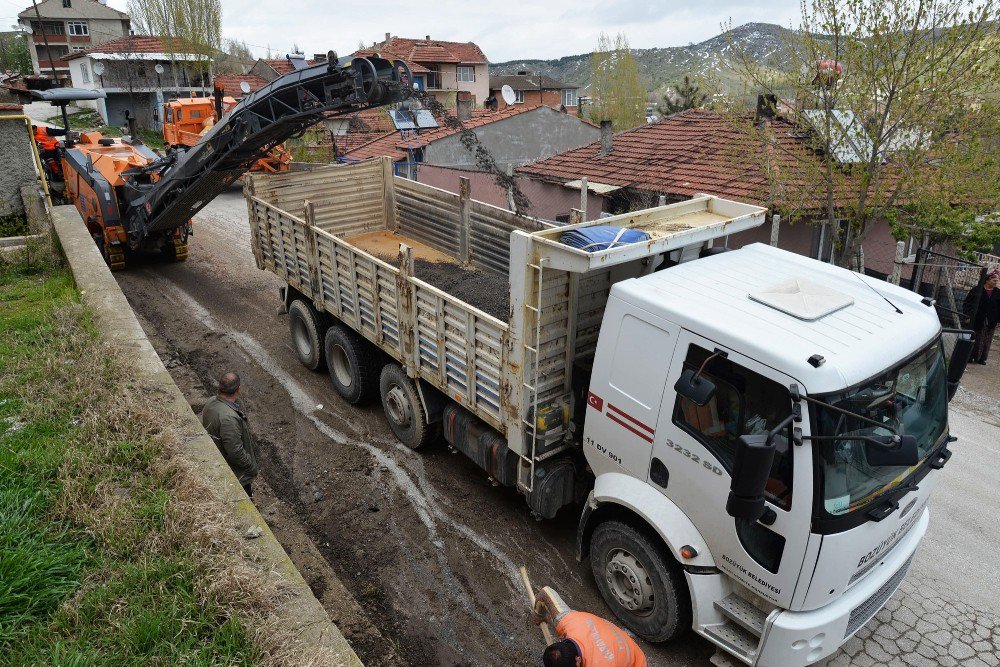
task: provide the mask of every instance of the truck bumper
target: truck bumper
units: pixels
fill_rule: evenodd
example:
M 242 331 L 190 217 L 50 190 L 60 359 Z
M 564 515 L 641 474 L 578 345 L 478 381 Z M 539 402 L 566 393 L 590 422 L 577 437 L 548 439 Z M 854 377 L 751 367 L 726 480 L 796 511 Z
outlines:
M 771 615 L 767 621 L 755 664 L 758 667 L 789 667 L 810 665 L 834 653 L 878 612 L 897 590 L 906 574 L 919 543 L 928 527 L 929 513 L 925 507 L 923 515 L 905 538 L 887 555 L 878 568 L 863 578 L 835 602 L 811 611 L 782 611 Z

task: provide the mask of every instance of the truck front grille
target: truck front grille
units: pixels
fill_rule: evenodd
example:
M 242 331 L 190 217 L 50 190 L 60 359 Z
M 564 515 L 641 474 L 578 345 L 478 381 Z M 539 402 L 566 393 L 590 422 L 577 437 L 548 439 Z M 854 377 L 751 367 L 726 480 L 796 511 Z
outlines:
M 912 554 L 908 560 L 873 594 L 861 604 L 851 611 L 847 628 L 845 638 L 850 636 L 866 623 L 880 610 L 896 590 L 905 576 L 913 558 Z

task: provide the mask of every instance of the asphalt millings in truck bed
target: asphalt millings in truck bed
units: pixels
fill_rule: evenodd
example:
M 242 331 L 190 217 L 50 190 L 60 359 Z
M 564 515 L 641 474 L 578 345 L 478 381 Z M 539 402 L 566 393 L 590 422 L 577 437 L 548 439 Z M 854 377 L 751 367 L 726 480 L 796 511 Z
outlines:
M 414 262 L 414 272 L 416 277 L 504 322 L 509 320 L 509 286 L 505 277 L 489 271 L 464 267 L 448 262 L 433 262 L 416 258 Z

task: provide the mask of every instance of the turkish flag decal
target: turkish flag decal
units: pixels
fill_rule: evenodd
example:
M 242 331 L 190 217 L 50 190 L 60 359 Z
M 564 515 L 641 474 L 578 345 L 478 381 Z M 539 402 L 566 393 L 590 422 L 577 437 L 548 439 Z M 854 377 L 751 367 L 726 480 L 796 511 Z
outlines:
M 589 392 L 588 397 L 588 405 L 593 408 L 599 412 L 603 412 L 604 400 L 592 392 Z

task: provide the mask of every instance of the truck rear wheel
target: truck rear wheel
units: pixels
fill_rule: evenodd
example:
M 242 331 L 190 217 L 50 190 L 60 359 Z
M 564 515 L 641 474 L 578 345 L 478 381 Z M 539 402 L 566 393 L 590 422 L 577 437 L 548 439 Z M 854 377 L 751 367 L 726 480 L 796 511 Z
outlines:
M 288 309 L 290 333 L 293 345 L 300 362 L 307 368 L 311 370 L 319 370 L 323 365 L 324 360 L 323 349 L 323 342 L 321 334 L 321 328 L 318 315 L 310 305 L 297 298 Z
M 629 524 L 617 521 L 608 521 L 599 525 L 594 531 L 591 544 L 591 567 L 601 594 L 616 616 L 634 633 L 650 642 L 666 642 L 676 637 L 690 625 L 690 605 L 688 592 L 679 566 L 672 560 L 668 561 L 652 539 Z
M 414 382 L 406 374 L 403 368 L 395 363 L 389 363 L 382 370 L 379 383 L 381 400 L 386 418 L 392 431 L 403 444 L 412 449 L 418 449 L 431 441 L 435 435 L 434 430 L 427 422 L 422 404 Z
M 379 357 L 372 345 L 353 332 L 339 325 L 334 325 L 328 331 L 325 338 L 325 356 L 332 383 L 337 393 L 349 403 L 355 405 L 368 402 L 376 396 L 379 388 Z

